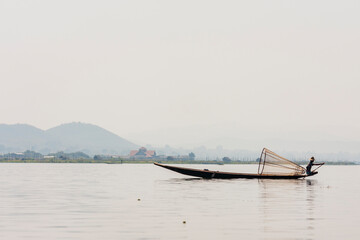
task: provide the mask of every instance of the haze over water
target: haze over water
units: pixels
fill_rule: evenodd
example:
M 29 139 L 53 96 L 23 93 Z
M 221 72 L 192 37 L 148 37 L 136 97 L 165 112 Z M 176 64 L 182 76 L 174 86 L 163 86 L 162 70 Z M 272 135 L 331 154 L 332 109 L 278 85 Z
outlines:
M 0 5 L 0 83 L 5 90 L 0 95 L 1 124 L 26 123 L 45 130 L 61 124 L 76 121 L 95 124 L 139 145 L 169 146 L 188 148 L 203 146 L 214 148 L 220 145 L 227 149 L 237 148 L 257 151 L 265 146 L 275 150 L 288 151 L 339 152 L 358 152 L 360 128 L 359 62 L 360 48 L 360 6 L 357 0 L 337 1 L 332 0 L 302 1 L 211 1 L 197 0 L 176 2 L 160 0 L 119 1 L 111 0 L 104 2 L 87 0 L 67 1 L 35 1 L 1 0 Z
M 350 183 L 358 183 L 360 179 L 360 166 L 324 166 L 316 176 L 303 180 L 206 180 L 187 177 L 152 165 L 130 164 L 117 165 L 101 164 L 9 164 L 0 164 L 0 239 L 147 239 L 328 239 L 359 239 L 358 228 L 360 193 L 359 188 Z M 197 165 L 191 167 L 240 172 L 256 172 L 256 165 Z
M 0 5 L 0 83 L 3 90 L 0 95 L 1 124 L 26 123 L 45 130 L 64 123 L 78 121 L 98 125 L 138 145 L 159 147 L 235 149 L 257 151 L 265 146 L 277 152 L 295 152 L 320 159 L 338 152 L 359 160 L 360 110 L 360 67 L 360 3 L 354 0 L 280 1 L 167 1 L 161 0 L 141 1 L 44 1 L 1 0 Z M 360 216 L 359 166 L 324 166 L 318 175 L 306 180 L 213 180 L 191 179 L 151 165 L 59 164 L 0 164 L 0 240 L 97 239 L 360 239 L 357 229 Z M 256 165 L 206 166 L 197 167 L 238 172 L 256 172 Z

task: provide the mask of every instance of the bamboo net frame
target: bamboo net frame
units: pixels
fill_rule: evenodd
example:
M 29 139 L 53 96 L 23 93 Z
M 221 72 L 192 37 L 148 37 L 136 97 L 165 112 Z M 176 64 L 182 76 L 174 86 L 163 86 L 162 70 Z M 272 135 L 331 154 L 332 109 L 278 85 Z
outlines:
M 305 174 L 306 170 L 301 166 L 285 158 L 280 156 L 266 148 L 264 148 L 261 154 L 261 155 L 258 168 L 258 174 L 263 175 L 261 174 L 268 175 L 301 175 Z

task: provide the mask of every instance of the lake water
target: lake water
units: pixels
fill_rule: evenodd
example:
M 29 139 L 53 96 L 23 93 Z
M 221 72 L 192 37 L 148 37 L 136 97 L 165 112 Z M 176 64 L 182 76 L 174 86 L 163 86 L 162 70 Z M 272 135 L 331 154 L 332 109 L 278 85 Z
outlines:
M 292 239 L 360 239 L 360 234 L 358 230 L 360 219 L 360 166 L 323 166 L 317 175 L 305 180 L 259 180 L 255 179 L 209 180 L 192 178 L 149 164 L 16 164 L 2 163 L 0 167 L 0 240 L 23 239 L 47 240 L 52 239 L 123 239 Z M 194 168 L 240 172 L 257 172 L 257 165 L 190 165 Z

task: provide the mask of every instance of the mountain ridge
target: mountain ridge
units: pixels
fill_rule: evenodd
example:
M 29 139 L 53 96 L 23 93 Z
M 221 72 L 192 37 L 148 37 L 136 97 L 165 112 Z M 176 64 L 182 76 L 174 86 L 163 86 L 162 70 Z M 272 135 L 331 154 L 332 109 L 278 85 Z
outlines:
M 77 122 L 72 122 L 59 125 L 49 129 L 45 130 L 40 129 L 28 124 L 0 124 L 0 152 L 11 152 L 24 151 L 29 149 L 46 154 L 50 152 L 63 151 L 67 152 L 82 151 L 90 155 L 99 154 L 127 154 L 129 151 L 138 147 L 139 146 L 99 126 L 93 124 Z

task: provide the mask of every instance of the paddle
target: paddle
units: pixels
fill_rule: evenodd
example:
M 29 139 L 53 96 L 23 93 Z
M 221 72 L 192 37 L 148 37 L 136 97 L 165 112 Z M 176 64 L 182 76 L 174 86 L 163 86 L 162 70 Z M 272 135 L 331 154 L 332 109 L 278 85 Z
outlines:
M 320 165 L 312 171 L 313 174 L 318 169 L 325 164 L 325 162 L 323 163 L 316 164 L 316 165 Z M 314 165 L 315 165 L 315 164 Z

